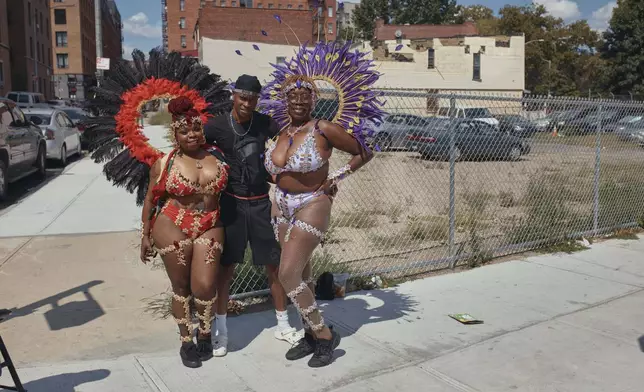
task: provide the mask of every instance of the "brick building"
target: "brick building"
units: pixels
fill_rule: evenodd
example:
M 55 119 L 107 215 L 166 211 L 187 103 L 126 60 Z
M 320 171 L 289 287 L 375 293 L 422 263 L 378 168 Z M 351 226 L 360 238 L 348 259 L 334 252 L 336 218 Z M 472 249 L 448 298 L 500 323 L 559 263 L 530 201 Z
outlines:
M 96 84 L 96 53 L 95 5 L 94 0 L 51 0 L 52 37 L 54 70 L 54 86 L 55 96 L 60 98 L 85 99 L 91 87 Z M 115 60 L 122 57 L 122 36 L 121 17 L 113 0 L 101 0 L 103 48 L 103 56 Z
M 335 39 L 337 29 L 336 22 L 336 0 L 323 0 L 319 1 L 309 0 L 162 0 L 163 41 L 164 48 L 168 51 L 174 51 L 195 50 L 197 43 L 193 33 L 199 17 L 200 8 L 209 8 L 268 9 L 271 15 L 276 14 L 281 14 L 286 11 L 307 11 L 309 27 L 312 31 L 313 39 L 322 41 Z M 252 27 L 253 25 L 247 22 L 247 14 L 241 13 L 234 22 L 235 26 Z M 317 3 L 318 9 L 314 8 Z M 253 26 L 260 29 L 263 27 Z
M 12 86 L 11 79 L 10 46 L 9 37 L 9 33 L 7 4 L 7 0 L 0 0 L 0 96 L 5 96 L 10 91 Z
M 7 10 L 9 33 L 9 41 L 11 61 L 11 88 L 15 91 L 41 92 L 46 98 L 51 98 L 54 94 L 51 81 L 52 66 L 51 30 L 49 5 L 48 1 L 26 0 L 19 1 L 9 0 L 7 4 Z

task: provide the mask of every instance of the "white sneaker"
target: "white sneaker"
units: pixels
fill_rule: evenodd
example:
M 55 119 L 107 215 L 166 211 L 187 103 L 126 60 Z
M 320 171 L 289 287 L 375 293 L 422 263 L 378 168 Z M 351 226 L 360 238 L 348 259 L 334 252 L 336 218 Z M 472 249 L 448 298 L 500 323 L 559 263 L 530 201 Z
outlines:
M 216 357 L 221 357 L 226 356 L 227 352 L 227 349 L 228 339 L 227 335 L 215 336 L 213 335 L 212 339 L 213 349 L 213 355 Z

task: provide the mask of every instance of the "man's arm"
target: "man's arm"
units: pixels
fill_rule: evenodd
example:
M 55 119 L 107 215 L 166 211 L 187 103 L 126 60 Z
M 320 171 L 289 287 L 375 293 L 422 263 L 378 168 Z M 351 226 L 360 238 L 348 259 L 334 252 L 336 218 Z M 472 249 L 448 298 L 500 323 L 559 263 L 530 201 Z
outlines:
M 267 132 L 267 134 L 269 138 L 273 138 L 277 135 L 279 134 L 280 130 L 279 126 L 275 120 L 270 116 L 268 117 L 269 121 Z

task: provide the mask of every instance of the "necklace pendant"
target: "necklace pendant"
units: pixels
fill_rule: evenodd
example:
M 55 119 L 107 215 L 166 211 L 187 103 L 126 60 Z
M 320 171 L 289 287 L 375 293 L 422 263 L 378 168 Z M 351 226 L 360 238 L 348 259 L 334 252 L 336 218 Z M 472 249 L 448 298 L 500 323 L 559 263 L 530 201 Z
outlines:
M 196 162 L 196 166 L 198 169 L 202 169 L 203 167 L 200 161 L 198 161 Z

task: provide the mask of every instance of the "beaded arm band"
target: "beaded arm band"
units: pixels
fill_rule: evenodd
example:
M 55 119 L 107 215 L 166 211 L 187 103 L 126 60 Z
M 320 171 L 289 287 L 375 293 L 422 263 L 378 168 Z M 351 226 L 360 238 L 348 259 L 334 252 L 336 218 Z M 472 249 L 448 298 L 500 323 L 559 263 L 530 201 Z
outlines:
M 334 185 L 335 185 L 345 178 L 349 175 L 353 173 L 349 164 L 347 164 L 334 172 L 329 174 L 328 179 L 332 181 Z

